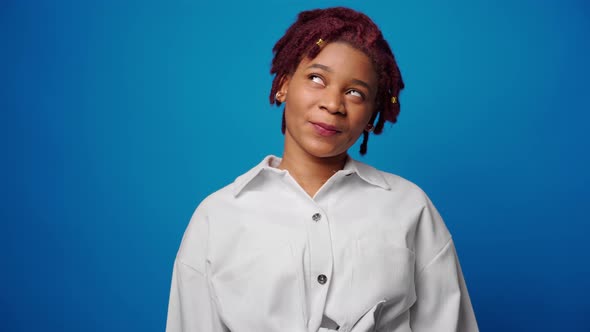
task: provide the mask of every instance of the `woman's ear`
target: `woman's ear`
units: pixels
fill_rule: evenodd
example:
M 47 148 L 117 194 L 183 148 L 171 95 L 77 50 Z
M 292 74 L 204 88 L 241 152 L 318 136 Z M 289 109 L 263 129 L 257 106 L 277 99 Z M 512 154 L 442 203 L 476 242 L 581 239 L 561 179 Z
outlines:
M 276 94 L 276 99 L 281 103 L 285 101 L 287 96 L 288 86 L 289 88 L 290 77 L 288 76 L 284 76 L 281 80 L 279 91 Z

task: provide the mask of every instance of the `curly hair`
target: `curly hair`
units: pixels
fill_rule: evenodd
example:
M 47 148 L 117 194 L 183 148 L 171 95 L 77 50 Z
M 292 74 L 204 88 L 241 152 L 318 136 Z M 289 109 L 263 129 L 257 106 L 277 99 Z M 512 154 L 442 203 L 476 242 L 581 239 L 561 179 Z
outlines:
M 370 18 L 364 14 L 345 7 L 326 8 L 300 12 L 297 19 L 288 29 L 282 38 L 278 40 L 273 49 L 274 56 L 270 72 L 274 77 L 270 93 L 270 103 L 280 106 L 281 102 L 276 99 L 276 95 L 285 79 L 294 73 L 301 60 L 306 56 L 310 59 L 316 58 L 322 48 L 322 43 L 315 43 L 321 38 L 325 43 L 334 42 L 344 42 L 361 51 L 371 59 L 378 76 L 378 88 L 375 103 L 375 110 L 370 121 L 374 126 L 374 134 L 381 134 L 386 120 L 394 124 L 400 111 L 399 93 L 405 87 L 394 56 L 387 42 L 383 37 L 382 32 Z M 364 131 L 359 154 L 364 155 L 367 151 L 369 132 Z M 282 133 L 286 130 L 285 117 L 283 112 Z

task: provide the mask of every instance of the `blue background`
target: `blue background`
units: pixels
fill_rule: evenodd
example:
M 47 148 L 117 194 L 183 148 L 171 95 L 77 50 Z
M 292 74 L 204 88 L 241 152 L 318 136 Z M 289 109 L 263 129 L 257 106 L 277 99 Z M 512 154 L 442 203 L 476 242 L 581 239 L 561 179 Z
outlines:
M 2 1 L 0 5 L 0 57 L 1 223 L 0 317 L 3 331 L 160 331 L 164 329 L 172 264 L 183 232 L 195 207 L 206 195 L 223 186 L 270 154 L 282 155 L 281 110 L 269 106 L 271 48 L 302 9 L 343 5 L 366 12 L 382 29 L 396 55 L 407 86 L 401 95 L 402 111 L 398 123 L 370 141 L 368 155 L 359 159 L 415 182 L 429 194 L 453 232 L 481 331 L 590 331 L 589 201 L 588 104 L 590 6 L 583 0 L 479 1 L 227 1 Z M 358 159 L 358 144 L 350 153 Z

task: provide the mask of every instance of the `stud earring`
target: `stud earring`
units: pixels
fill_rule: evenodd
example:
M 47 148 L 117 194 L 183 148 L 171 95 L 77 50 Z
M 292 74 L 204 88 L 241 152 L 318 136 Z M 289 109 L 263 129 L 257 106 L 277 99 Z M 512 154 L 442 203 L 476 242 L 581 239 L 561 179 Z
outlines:
M 369 132 L 369 133 L 374 131 L 374 127 L 373 124 L 369 123 L 369 125 L 368 123 L 365 129 L 365 131 Z
M 275 99 L 280 102 L 283 102 L 284 93 L 280 91 L 278 91 L 275 95 Z

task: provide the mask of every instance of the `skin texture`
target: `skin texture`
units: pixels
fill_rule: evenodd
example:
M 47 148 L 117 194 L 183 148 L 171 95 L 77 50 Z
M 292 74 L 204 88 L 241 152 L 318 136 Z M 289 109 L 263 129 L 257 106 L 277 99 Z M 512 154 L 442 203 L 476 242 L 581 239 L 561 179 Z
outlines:
M 286 126 L 283 159 L 278 168 L 286 169 L 312 198 L 317 191 L 333 173 L 343 168 L 347 157 L 347 151 L 356 141 L 366 128 L 374 111 L 378 77 L 369 58 L 362 52 L 345 43 L 335 42 L 325 45 L 319 54 L 313 59 L 304 58 L 299 64 L 295 72 L 284 80 L 279 93 L 280 101 L 285 103 L 285 116 Z

